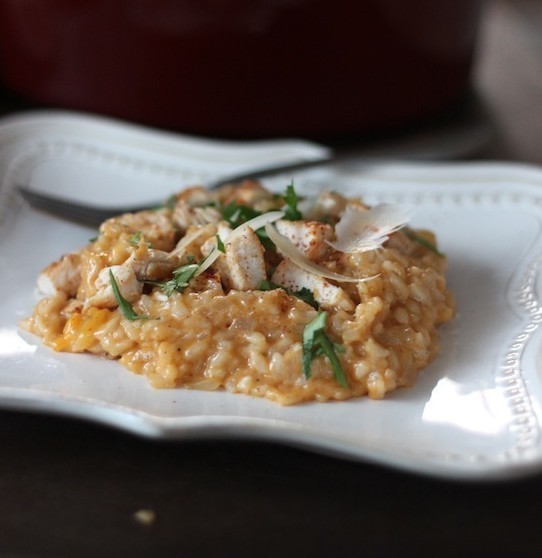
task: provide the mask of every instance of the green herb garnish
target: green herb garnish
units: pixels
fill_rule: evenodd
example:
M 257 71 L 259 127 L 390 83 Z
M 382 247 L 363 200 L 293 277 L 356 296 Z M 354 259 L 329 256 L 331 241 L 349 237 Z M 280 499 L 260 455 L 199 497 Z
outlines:
M 142 235 L 141 230 L 139 230 L 133 234 L 129 239 L 130 244 L 137 245 L 139 244 Z
M 138 246 L 143 236 L 141 230 L 137 230 L 129 239 L 129 243 Z M 151 243 L 147 241 L 146 240 L 146 244 L 148 248 L 151 248 Z
M 440 252 L 436 246 L 425 238 L 418 234 L 413 230 L 405 226 L 403 229 L 404 234 L 410 239 L 418 243 L 424 247 L 430 250 L 436 254 L 441 257 L 446 257 L 442 252 Z
M 232 202 L 222 208 L 221 212 L 224 219 L 234 228 L 236 228 L 249 220 L 262 214 L 261 212 L 247 206 Z
M 230 224 L 233 229 L 258 216 L 262 215 L 262 212 L 256 210 L 250 207 L 232 202 L 221 209 L 222 217 Z M 254 231 L 262 244 L 267 249 L 275 249 L 274 244 L 270 241 L 264 228 L 262 227 Z
M 263 227 L 256 230 L 255 233 L 258 237 L 261 243 L 266 250 L 276 251 L 276 248 L 274 244 L 269 238 L 265 229 Z
M 313 292 L 309 288 L 304 287 L 297 291 L 293 291 L 290 293 L 311 306 L 316 309 L 318 309 L 320 304 L 315 300 Z
M 346 377 L 340 361 L 337 355 L 337 351 L 341 351 L 342 347 L 336 345 L 328 338 L 324 331 L 328 314 L 325 312 L 320 312 L 317 317 L 306 325 L 303 332 L 303 352 L 302 361 L 304 374 L 307 379 L 311 377 L 311 365 L 314 358 L 321 355 L 325 355 L 331 364 L 336 381 L 343 387 L 348 387 Z
M 233 229 L 238 227 L 248 221 L 263 214 L 263 213 L 251 207 L 233 202 L 232 202 L 221 208 L 221 212 L 223 219 L 229 223 Z M 298 220 L 302 219 L 302 213 L 296 208 L 300 197 L 296 194 L 293 181 L 287 186 L 285 194 L 276 197 L 284 202 L 284 207 L 280 208 L 284 211 L 284 219 L 291 220 Z M 274 250 L 275 246 L 270 240 L 264 228 L 262 227 L 254 231 L 262 244 L 267 249 Z
M 192 264 L 187 264 L 173 270 L 173 278 L 167 281 L 147 281 L 145 283 L 162 288 L 167 296 L 170 296 L 174 291 L 181 292 L 188 286 L 190 281 L 194 276 L 196 272 L 199 268 L 201 264 L 190 263 Z
M 109 269 L 109 274 L 110 282 L 114 295 L 119 307 L 124 317 L 132 321 L 140 319 L 148 319 L 148 316 L 142 315 L 137 314 L 134 310 L 131 305 L 121 294 L 116 280 L 112 271 Z
M 220 252 L 225 253 L 226 251 L 225 246 L 222 240 L 218 234 L 216 234 L 217 248 Z
M 297 206 L 299 199 L 294 187 L 294 183 L 292 179 L 292 182 L 287 186 L 285 194 L 282 197 L 285 203 L 284 209 L 285 213 L 284 219 L 293 221 L 302 219 L 302 215 Z
M 262 280 L 258 286 L 258 289 L 262 291 L 268 291 L 278 289 L 283 289 L 288 295 L 293 296 L 299 299 L 313 307 L 313 308 L 318 309 L 319 307 L 318 303 L 315 299 L 313 293 L 308 288 L 304 287 L 298 291 L 294 291 L 286 287 L 284 287 L 269 280 Z

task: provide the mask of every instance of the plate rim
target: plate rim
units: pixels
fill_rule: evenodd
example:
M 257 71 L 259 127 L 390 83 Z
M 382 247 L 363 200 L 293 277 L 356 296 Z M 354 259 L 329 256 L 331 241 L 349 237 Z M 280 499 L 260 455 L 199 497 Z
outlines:
M 350 446 L 342 440 L 310 433 L 306 427 L 300 428 L 304 435 L 302 440 L 291 423 L 285 423 L 279 427 L 278 423 L 271 424 L 269 420 L 252 417 L 221 417 L 214 415 L 205 423 L 202 416 L 197 416 L 198 420 L 188 420 L 195 417 L 179 417 L 171 419 L 108 403 L 85 400 L 63 399 L 50 394 L 47 398 L 41 390 L 39 398 L 33 398 L 28 390 L 18 390 L 0 385 L 0 409 L 44 412 L 89 420 L 151 438 L 177 440 L 205 437 L 222 439 L 231 437 L 233 428 L 241 426 L 243 431 L 235 430 L 235 437 L 281 443 L 349 459 L 365 461 L 415 473 L 443 478 L 468 480 L 505 479 L 532 474 L 542 469 L 542 453 L 539 448 L 534 458 L 527 457 L 515 462 L 500 462 L 492 460 L 472 466 L 452 462 L 414 463 L 396 456 L 391 452 L 383 458 L 382 449 L 377 450 Z M 504 183 L 513 183 L 512 190 L 526 188 L 530 190 L 530 195 L 542 203 L 542 168 L 520 163 L 486 162 L 487 161 L 440 163 L 398 162 L 380 163 L 374 167 L 370 167 L 366 176 L 370 179 L 380 176 L 382 180 L 394 183 L 400 175 L 405 183 L 422 177 L 425 182 L 446 175 L 446 185 L 463 182 L 468 178 L 479 184 L 492 184 L 495 188 Z M 8 204 L 0 190 L 0 202 Z M 0 189 L 6 189 L 6 180 L 0 183 Z M 100 413 L 93 416 L 91 411 L 97 407 Z M 47 404 L 56 401 L 53 409 Z M 0 228 L 5 225 L 0 219 Z

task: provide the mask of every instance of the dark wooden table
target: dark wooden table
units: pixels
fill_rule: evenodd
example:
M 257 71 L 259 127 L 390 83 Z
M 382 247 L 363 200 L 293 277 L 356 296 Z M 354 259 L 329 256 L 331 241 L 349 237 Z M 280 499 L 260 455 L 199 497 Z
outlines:
M 372 465 L 338 460 L 274 444 L 241 442 L 153 442 L 89 423 L 64 418 L 0 411 L 0 556 L 14 558 L 51 557 L 87 557 L 298 556 L 453 556 L 537 556 L 542 550 L 542 473 L 524 479 L 504 482 L 468 483 L 429 479 Z M 477 157 L 542 164 L 542 45 L 535 30 L 542 30 L 542 11 L 537 2 L 497 0 L 489 4 L 483 23 L 475 82 L 491 140 Z M 22 105 L 5 96 L 3 113 L 19 109 Z

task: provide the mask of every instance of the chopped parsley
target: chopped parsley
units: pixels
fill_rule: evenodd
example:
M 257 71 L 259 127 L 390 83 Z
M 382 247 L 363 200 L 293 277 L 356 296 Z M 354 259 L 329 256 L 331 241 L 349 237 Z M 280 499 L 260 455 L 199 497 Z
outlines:
M 287 186 L 285 194 L 282 197 L 285 203 L 284 209 L 285 213 L 284 219 L 294 221 L 302 219 L 302 215 L 297 206 L 299 199 L 294 187 L 294 183 L 292 179 L 292 182 Z
M 162 288 L 167 296 L 170 296 L 174 291 L 181 292 L 188 286 L 190 281 L 194 276 L 201 264 L 191 263 L 175 268 L 172 273 L 173 277 L 166 281 L 147 281 L 145 283 Z
M 229 223 L 232 228 L 236 228 L 242 224 L 262 214 L 261 212 L 247 206 L 235 202 L 231 202 L 222 208 L 221 211 L 223 219 Z
M 436 254 L 441 257 L 446 257 L 442 252 L 441 253 L 435 245 L 422 236 L 418 234 L 413 230 L 405 226 L 403 229 L 404 234 L 410 239 L 418 243 L 424 247 L 430 250 Z
M 223 207 L 221 211 L 223 217 L 231 226 L 234 229 L 254 218 L 263 214 L 259 211 L 247 206 L 231 202 L 231 203 Z M 263 227 L 262 227 L 254 231 L 265 248 L 273 250 L 275 249 L 274 244 L 269 239 Z M 220 245 L 217 247 L 222 251 Z
M 231 202 L 220 209 L 222 217 L 234 229 L 248 221 L 265 213 L 248 206 L 235 202 Z M 303 217 L 297 206 L 299 198 L 296 192 L 292 181 L 287 187 L 284 195 L 277 195 L 277 199 L 281 200 L 285 203 L 281 209 L 284 213 L 284 219 L 289 220 L 301 220 Z M 270 240 L 263 227 L 255 231 L 255 232 L 263 246 L 267 249 L 271 250 L 275 250 L 275 246 Z
M 143 236 L 141 230 L 137 230 L 129 239 L 130 244 L 138 246 Z M 151 248 L 151 243 L 147 241 L 146 240 L 146 244 L 148 248 Z
M 226 251 L 225 246 L 222 240 L 218 234 L 216 234 L 217 248 L 220 252 L 225 253 Z
M 336 352 L 344 349 L 333 343 L 327 336 L 324 331 L 328 314 L 325 312 L 320 312 L 317 317 L 306 325 L 303 332 L 303 351 L 302 362 L 304 375 L 307 379 L 311 377 L 311 365 L 314 358 L 323 355 L 327 357 L 331 364 L 336 381 L 343 387 L 348 387 L 346 377 L 340 361 Z
M 188 256 L 189 263 L 181 266 L 173 270 L 172 274 L 172 278 L 166 281 L 153 281 L 149 280 L 145 281 L 146 284 L 159 287 L 164 290 L 165 294 L 169 297 L 174 291 L 183 292 L 190 282 L 198 273 L 202 273 L 213 263 L 216 258 L 215 256 L 217 251 L 213 250 L 208 256 L 198 263 L 191 263 L 195 260 L 193 256 Z M 220 246 L 225 247 L 217 234 L 217 247 L 218 251 L 222 251 Z
M 229 223 L 233 229 L 256 217 L 262 215 L 262 212 L 248 206 L 234 202 L 232 202 L 220 208 L 223 219 Z M 289 220 L 301 220 L 303 217 L 297 206 L 300 197 L 296 193 L 293 180 L 286 188 L 285 193 L 281 195 L 277 195 L 277 199 L 281 200 L 285 203 L 281 209 L 285 212 L 284 219 Z
M 148 316 L 142 315 L 136 313 L 131 305 L 121 294 L 116 280 L 112 271 L 109 269 L 109 275 L 111 287 L 113 291 L 115 298 L 122 313 L 125 318 L 132 321 L 140 319 L 148 319 Z
M 130 244 L 137 245 L 138 245 L 141 239 L 141 234 L 142 236 L 141 230 L 138 230 L 132 235 L 131 236 L 129 239 Z

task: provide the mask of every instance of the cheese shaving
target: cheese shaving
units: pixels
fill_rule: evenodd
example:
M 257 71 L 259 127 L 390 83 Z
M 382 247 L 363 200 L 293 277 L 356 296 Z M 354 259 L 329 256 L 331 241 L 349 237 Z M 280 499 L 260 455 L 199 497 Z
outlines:
M 174 250 L 168 254 L 168 259 L 176 258 L 180 258 L 185 252 L 188 246 L 192 243 L 198 238 L 204 234 L 208 234 L 211 225 L 207 225 L 206 227 L 200 227 L 195 230 L 191 232 L 186 234 L 178 243 Z
M 268 236 L 282 254 L 302 269 L 309 273 L 340 282 L 363 282 L 374 278 L 375 276 L 360 278 L 351 277 L 336 273 L 324 267 L 319 265 L 312 261 L 299 251 L 290 240 L 278 232 L 276 227 L 269 223 L 264 226 Z
M 249 220 L 237 227 L 229 234 L 227 239 L 223 239 L 229 242 L 238 236 L 244 233 L 247 228 L 251 228 L 254 232 L 255 231 L 265 226 L 266 224 L 271 223 L 284 217 L 285 212 L 281 211 L 269 211 L 271 212 L 264 213 Z
M 336 241 L 325 241 L 336 250 L 347 253 L 370 251 L 380 248 L 393 232 L 397 231 L 407 223 L 413 210 L 400 206 L 391 204 L 381 203 L 367 209 L 351 205 L 347 206 L 341 218 L 335 227 Z

